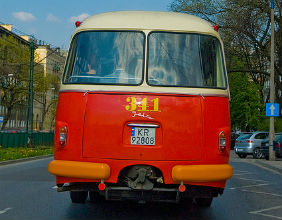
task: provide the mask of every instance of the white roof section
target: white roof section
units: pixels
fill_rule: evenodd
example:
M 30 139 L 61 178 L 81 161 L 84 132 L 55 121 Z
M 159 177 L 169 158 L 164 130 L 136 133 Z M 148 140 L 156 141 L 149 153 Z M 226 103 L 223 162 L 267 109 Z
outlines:
M 140 11 L 118 11 L 116 12 L 110 12 L 94 15 L 89 17 L 76 29 L 75 33 L 85 30 L 143 30 L 166 31 L 187 32 L 204 33 L 212 35 L 219 37 L 218 32 L 214 30 L 213 25 L 205 20 L 195 16 L 183 13 L 169 12 Z

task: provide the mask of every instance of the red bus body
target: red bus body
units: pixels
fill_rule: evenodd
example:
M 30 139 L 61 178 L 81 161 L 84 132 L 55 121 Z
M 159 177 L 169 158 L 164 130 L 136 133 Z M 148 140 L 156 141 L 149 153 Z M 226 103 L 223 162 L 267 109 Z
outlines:
M 168 201 L 179 201 L 183 198 L 196 198 L 199 204 L 210 205 L 212 198 L 223 193 L 226 182 L 232 175 L 232 168 L 229 164 L 230 136 L 229 96 L 227 87 L 219 92 L 210 92 L 211 89 L 186 90 L 174 92 L 172 87 L 156 89 L 152 86 L 145 90 L 139 85 L 131 90 L 121 85 L 116 89 L 105 86 L 98 85 L 96 89 L 90 85 L 81 86 L 63 85 L 59 95 L 56 119 L 54 160 L 49 164 L 49 172 L 55 175 L 59 191 L 66 191 L 77 192 L 77 195 L 71 195 L 73 202 L 85 201 L 85 192 L 92 192 L 91 196 L 103 195 L 107 199 L 133 199 L 141 201 L 153 200 Z M 135 132 L 139 132 L 140 138 L 136 137 L 134 145 L 132 137 Z M 151 132 L 155 132 L 153 137 L 148 135 L 149 127 Z M 201 203 L 199 199 L 206 201 Z M 79 200 L 75 196 L 79 195 Z

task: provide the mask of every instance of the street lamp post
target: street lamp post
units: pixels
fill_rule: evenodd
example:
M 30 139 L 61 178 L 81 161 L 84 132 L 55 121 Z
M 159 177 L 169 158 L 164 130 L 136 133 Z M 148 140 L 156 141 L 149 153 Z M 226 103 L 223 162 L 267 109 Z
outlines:
M 28 134 L 28 146 L 32 146 L 33 142 L 32 140 L 33 124 L 33 81 L 34 63 L 34 43 L 33 39 L 31 39 L 30 46 L 30 66 L 29 71 L 28 90 L 28 102 L 27 106 L 26 123 L 26 131 Z
M 274 47 L 274 0 L 271 0 L 271 49 L 270 53 L 271 57 L 270 72 L 270 103 L 274 103 L 275 101 L 274 81 L 274 52 L 275 54 Z M 269 138 L 269 160 L 275 160 L 275 154 L 273 150 L 274 132 L 274 118 L 272 115 L 270 118 Z

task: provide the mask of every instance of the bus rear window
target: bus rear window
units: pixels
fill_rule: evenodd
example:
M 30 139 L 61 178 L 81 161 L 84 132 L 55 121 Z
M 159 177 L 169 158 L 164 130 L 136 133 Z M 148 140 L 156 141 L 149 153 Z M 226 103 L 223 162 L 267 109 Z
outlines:
M 148 58 L 148 76 L 147 81 L 149 85 L 158 86 L 196 87 L 219 88 L 226 88 L 225 70 L 224 69 L 223 57 L 220 43 L 216 38 L 208 35 L 179 33 L 157 32 L 153 32 L 149 35 Z
M 143 76 L 144 48 L 144 34 L 140 32 L 110 31 L 85 31 L 87 32 L 82 32 L 76 35 L 73 40 L 71 45 L 70 52 L 64 75 L 63 83 L 72 84 L 116 84 L 137 85 L 142 83 Z

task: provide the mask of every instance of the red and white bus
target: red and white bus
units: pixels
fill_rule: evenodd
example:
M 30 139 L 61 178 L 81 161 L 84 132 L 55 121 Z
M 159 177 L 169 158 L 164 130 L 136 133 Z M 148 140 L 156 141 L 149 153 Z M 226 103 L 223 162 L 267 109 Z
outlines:
M 84 203 L 89 196 L 91 201 L 96 201 L 103 197 L 108 200 L 136 200 L 140 202 L 153 201 L 177 202 L 194 200 L 199 206 L 210 206 L 213 198 L 223 193 L 226 182 L 232 175 L 233 169 L 229 164 L 230 134 L 229 91 L 222 42 L 216 27 L 204 20 L 194 16 L 180 13 L 162 12 L 123 11 L 98 14 L 88 18 L 77 27 L 72 37 L 59 96 L 56 119 L 54 160 L 49 164 L 49 172 L 55 175 L 59 192 L 69 191 L 73 203 Z

